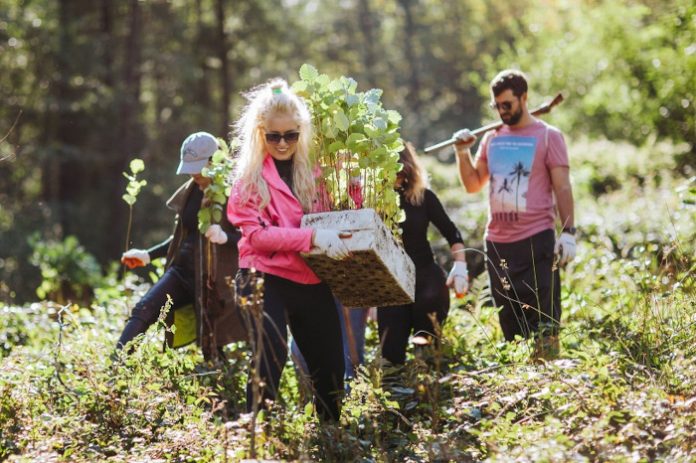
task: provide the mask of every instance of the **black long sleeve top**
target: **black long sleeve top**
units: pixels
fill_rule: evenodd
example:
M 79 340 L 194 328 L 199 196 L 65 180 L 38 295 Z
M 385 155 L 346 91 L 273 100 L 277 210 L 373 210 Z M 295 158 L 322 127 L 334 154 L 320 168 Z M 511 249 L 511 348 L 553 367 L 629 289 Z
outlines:
M 180 218 L 184 229 L 184 240 L 181 244 L 180 252 L 177 261 L 175 265 L 183 266 L 192 271 L 193 267 L 193 245 L 198 227 L 198 215 L 203 197 L 203 191 L 196 187 L 192 191 L 188 198 Z M 172 239 L 171 236 L 164 241 L 147 250 L 151 259 L 163 257 L 167 256 L 167 251 Z
M 426 188 L 423 201 L 420 206 L 415 206 L 408 202 L 404 194 L 400 191 L 401 207 L 405 211 L 406 219 L 401 223 L 403 244 L 406 252 L 411 258 L 417 268 L 431 264 L 434 259 L 433 253 L 427 238 L 428 227 L 431 222 L 440 232 L 450 245 L 463 242 L 461 234 L 456 226 L 450 219 L 436 195 L 430 190 Z

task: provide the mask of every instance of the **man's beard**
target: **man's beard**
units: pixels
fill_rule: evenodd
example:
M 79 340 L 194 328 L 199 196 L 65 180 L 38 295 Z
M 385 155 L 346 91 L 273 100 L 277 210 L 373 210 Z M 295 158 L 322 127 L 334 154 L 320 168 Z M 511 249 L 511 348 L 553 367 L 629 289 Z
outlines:
M 520 120 L 523 114 L 522 108 L 520 107 L 516 113 L 512 114 L 506 118 L 500 117 L 503 122 L 503 123 L 509 126 L 513 126 L 517 124 Z

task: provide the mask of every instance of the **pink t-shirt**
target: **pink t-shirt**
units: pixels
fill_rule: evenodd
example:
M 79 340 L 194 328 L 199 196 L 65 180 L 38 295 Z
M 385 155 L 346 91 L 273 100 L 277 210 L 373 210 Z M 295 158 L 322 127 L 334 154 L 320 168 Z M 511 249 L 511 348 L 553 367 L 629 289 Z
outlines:
M 562 134 L 558 129 L 540 120 L 536 120 L 531 124 L 522 128 L 512 128 L 506 125 L 484 137 L 477 154 L 481 162 L 487 163 L 490 175 L 489 192 L 489 215 L 485 239 L 494 242 L 510 243 L 527 238 L 541 231 L 554 228 L 556 213 L 550 173 L 551 168 L 569 165 L 566 145 Z

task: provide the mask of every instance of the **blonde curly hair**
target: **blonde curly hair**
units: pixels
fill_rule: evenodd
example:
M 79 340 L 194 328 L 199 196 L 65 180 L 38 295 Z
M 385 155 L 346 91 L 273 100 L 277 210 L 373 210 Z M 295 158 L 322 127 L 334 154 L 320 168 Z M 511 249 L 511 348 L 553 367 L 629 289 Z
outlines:
M 305 212 L 310 212 L 316 195 L 316 190 L 310 158 L 310 150 L 312 138 L 312 129 L 311 116 L 303 100 L 290 90 L 285 80 L 277 78 L 254 88 L 244 95 L 249 101 L 235 127 L 235 133 L 239 140 L 240 146 L 234 177 L 234 182 L 240 182 L 241 200 L 246 204 L 254 195 L 260 198 L 259 208 L 263 209 L 270 201 L 270 195 L 267 184 L 262 175 L 263 163 L 267 153 L 265 149 L 264 133 L 267 122 L 272 118 L 279 115 L 291 115 L 299 127 L 300 135 L 293 158 L 292 190 Z

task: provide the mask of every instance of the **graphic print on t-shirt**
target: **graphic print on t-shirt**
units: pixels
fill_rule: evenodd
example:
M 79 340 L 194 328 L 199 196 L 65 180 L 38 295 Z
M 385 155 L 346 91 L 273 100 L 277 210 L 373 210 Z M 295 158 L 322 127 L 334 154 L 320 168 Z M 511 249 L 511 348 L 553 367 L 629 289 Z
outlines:
M 519 213 L 526 212 L 526 198 L 529 184 L 529 180 L 536 147 L 537 139 L 533 137 L 507 136 L 500 136 L 492 139 L 488 149 L 488 164 L 490 175 L 489 197 L 492 219 L 502 221 L 519 221 Z

